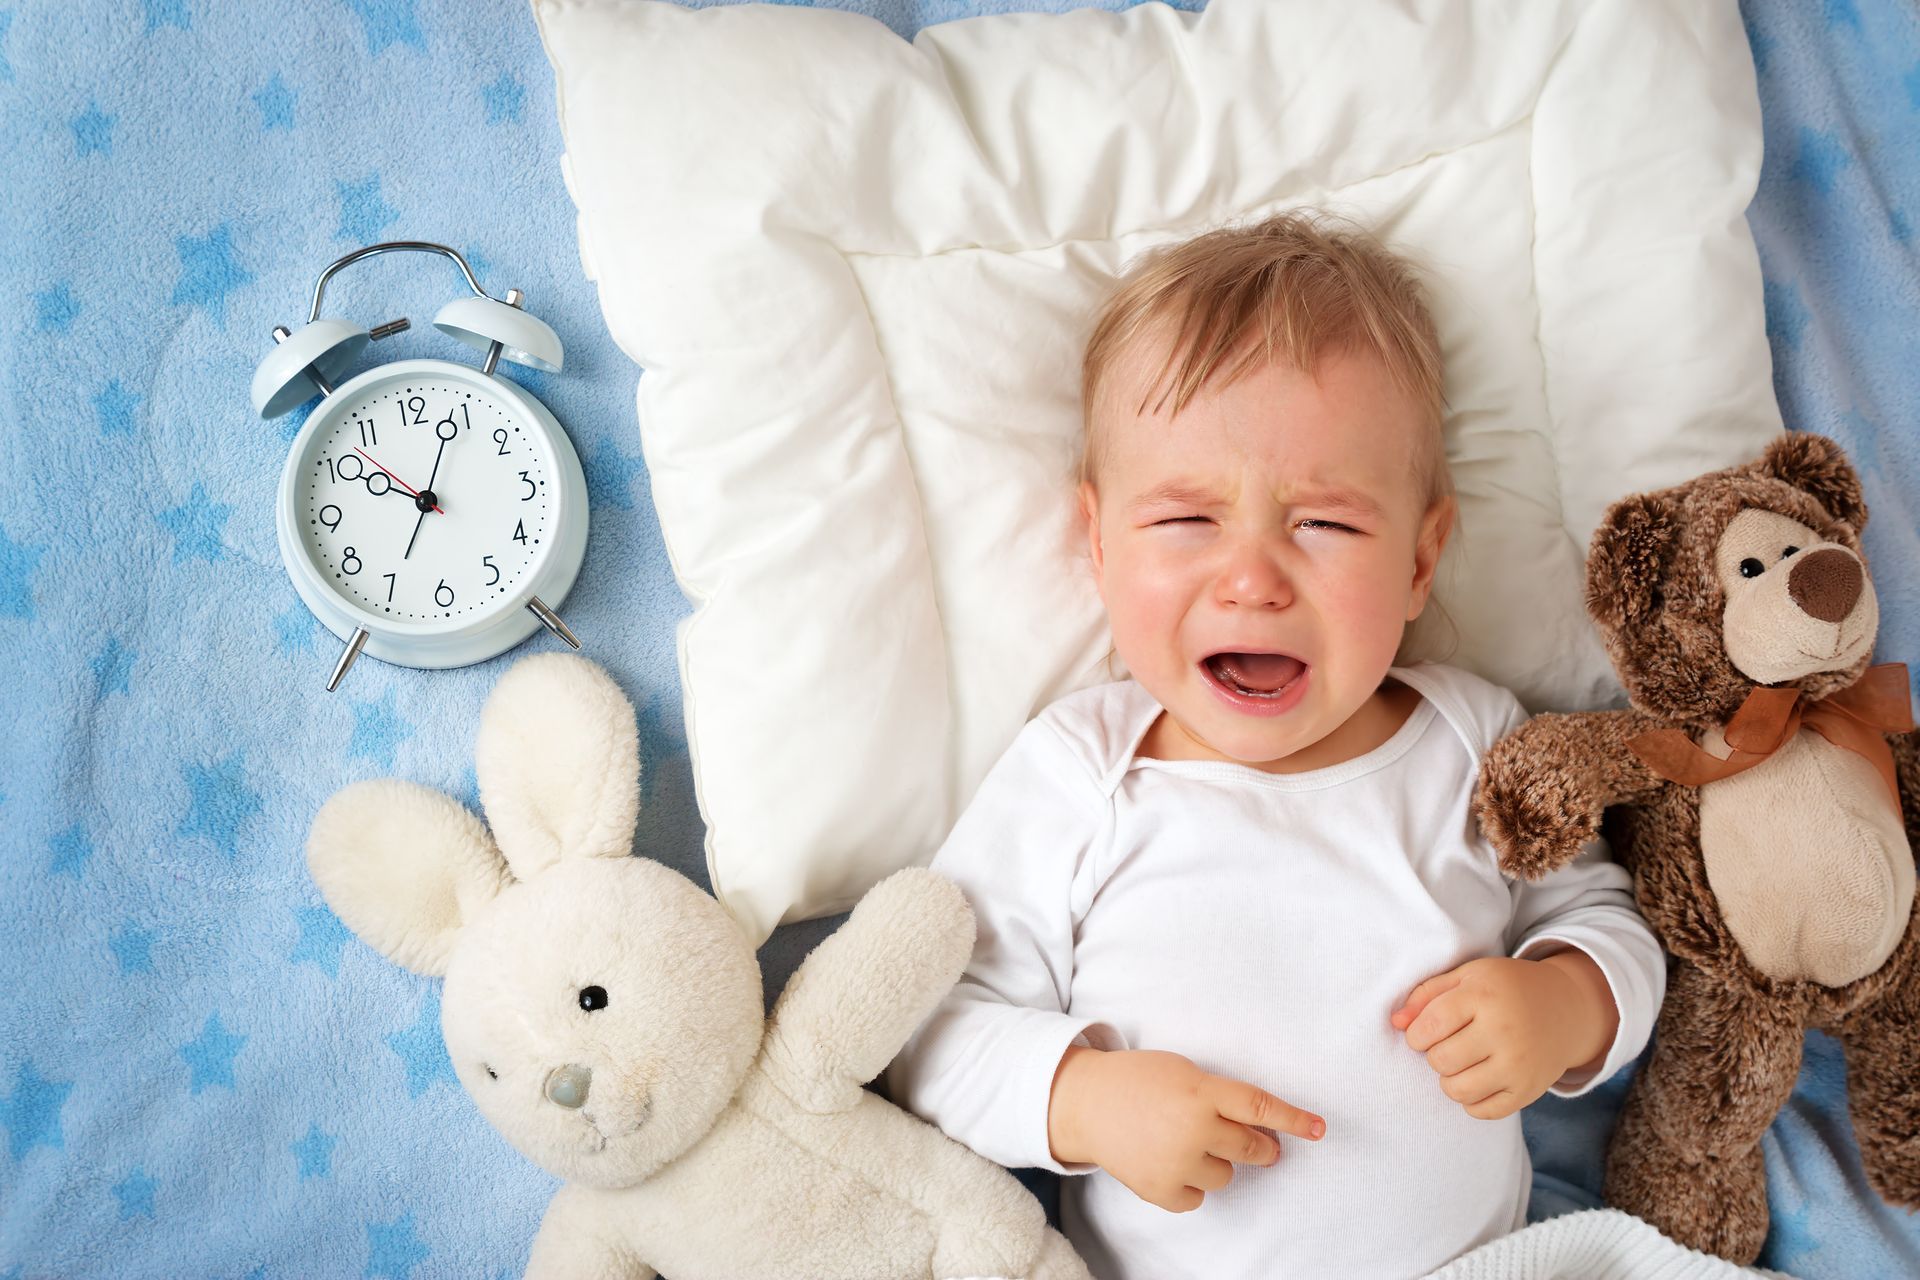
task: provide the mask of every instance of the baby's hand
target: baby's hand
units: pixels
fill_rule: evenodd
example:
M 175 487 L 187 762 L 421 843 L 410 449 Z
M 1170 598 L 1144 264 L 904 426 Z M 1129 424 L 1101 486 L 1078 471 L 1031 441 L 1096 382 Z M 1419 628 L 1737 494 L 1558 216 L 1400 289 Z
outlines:
M 1272 1165 L 1279 1157 L 1279 1143 L 1267 1129 L 1317 1141 L 1326 1129 L 1323 1121 L 1250 1084 L 1206 1073 L 1180 1054 L 1155 1051 L 1103 1051 L 1073 1045 L 1064 1055 L 1053 1082 L 1048 1119 L 1049 1139 L 1055 1158 L 1063 1163 L 1096 1163 L 1144 1200 L 1175 1213 L 1198 1208 L 1206 1192 L 1221 1190 L 1231 1181 L 1234 1164 Z
M 1509 1116 L 1535 1100 L 1571 1069 L 1597 1067 L 1614 1038 L 1618 1016 L 1608 983 L 1595 962 L 1581 950 L 1569 949 L 1538 960 L 1495 957 L 1476 959 L 1419 984 L 1389 1019 L 1441 1078 L 1442 1090 L 1474 1117 L 1491 1120 Z

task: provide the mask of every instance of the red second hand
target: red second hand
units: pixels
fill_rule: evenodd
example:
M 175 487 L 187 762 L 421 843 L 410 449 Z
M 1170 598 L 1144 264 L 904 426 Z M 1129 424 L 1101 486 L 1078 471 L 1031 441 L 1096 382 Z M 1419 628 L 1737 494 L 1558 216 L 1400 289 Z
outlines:
M 379 463 L 363 450 L 354 445 L 353 450 L 369 461 L 410 494 L 418 497 L 418 492 L 410 487 L 396 475 Z M 445 514 L 443 510 L 436 505 L 431 508 L 441 514 Z

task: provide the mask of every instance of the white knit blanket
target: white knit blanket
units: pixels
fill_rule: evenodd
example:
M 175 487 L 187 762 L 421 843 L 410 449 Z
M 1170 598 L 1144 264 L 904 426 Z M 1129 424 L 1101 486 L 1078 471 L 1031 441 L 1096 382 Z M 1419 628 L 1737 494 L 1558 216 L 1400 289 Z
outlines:
M 1429 1275 L 1426 1280 L 1732 1280 L 1736 1277 L 1783 1277 L 1784 1273 L 1740 1266 L 1681 1246 L 1638 1218 L 1616 1209 L 1593 1209 L 1552 1218 L 1475 1249 Z

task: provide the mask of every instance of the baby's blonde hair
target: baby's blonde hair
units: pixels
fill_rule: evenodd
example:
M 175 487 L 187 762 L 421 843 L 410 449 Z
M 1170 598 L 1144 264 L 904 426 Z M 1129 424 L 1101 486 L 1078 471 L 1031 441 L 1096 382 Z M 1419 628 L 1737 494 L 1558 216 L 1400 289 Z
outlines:
M 1371 352 L 1421 408 L 1427 425 L 1415 467 L 1431 503 L 1452 492 L 1439 431 L 1445 410 L 1442 359 L 1437 333 L 1411 266 L 1365 232 L 1322 213 L 1298 211 L 1273 216 L 1255 224 L 1217 229 L 1151 252 L 1130 267 L 1098 317 L 1084 353 L 1082 388 L 1084 439 L 1078 479 L 1094 481 L 1099 444 L 1095 430 L 1095 402 L 1119 357 L 1146 334 L 1172 327 L 1164 361 L 1135 412 L 1144 414 L 1155 389 L 1167 382 L 1153 413 L 1172 395 L 1174 417 L 1217 375 L 1227 385 L 1264 363 L 1276 360 L 1310 373 L 1322 355 L 1346 349 Z

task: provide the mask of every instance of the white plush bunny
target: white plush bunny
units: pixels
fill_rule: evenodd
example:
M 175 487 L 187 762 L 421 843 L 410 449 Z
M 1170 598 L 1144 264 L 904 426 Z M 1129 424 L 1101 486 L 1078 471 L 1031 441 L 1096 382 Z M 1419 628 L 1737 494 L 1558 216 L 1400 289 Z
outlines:
M 457 1076 L 489 1121 L 523 1154 L 568 1183 L 553 1199 L 531 1253 L 529 1276 L 693 1280 L 904 1280 L 908 1277 L 1086 1277 L 1086 1268 L 1012 1176 L 860 1086 L 878 1073 L 958 977 L 972 949 L 973 920 L 958 889 L 924 869 L 903 870 L 876 886 L 791 977 L 770 1018 L 763 1016 L 761 978 L 752 948 L 719 904 L 682 875 L 630 852 L 639 800 L 635 716 L 617 685 L 592 662 L 558 653 L 523 659 L 504 676 L 484 707 L 476 751 L 479 786 L 492 833 L 452 798 L 398 779 L 345 787 L 316 816 L 307 846 L 310 871 L 333 908 L 362 939 L 409 970 L 445 976 L 441 1026 Z

